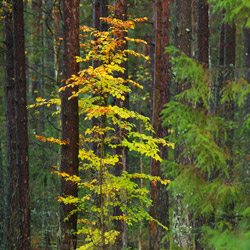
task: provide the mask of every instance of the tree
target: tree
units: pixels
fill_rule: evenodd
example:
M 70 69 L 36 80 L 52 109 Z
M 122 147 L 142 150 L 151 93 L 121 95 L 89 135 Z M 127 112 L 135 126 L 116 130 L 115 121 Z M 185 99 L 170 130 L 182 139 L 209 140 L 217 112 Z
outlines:
M 197 34 L 197 45 L 198 61 L 202 62 L 206 68 L 208 68 L 209 56 L 209 26 L 208 28 L 209 22 L 209 6 L 207 2 L 207 0 L 197 0 L 198 7 Z
M 167 136 L 167 128 L 161 126 L 162 120 L 160 115 L 164 105 L 170 101 L 170 64 L 168 55 L 164 53 L 165 47 L 169 46 L 169 0 L 156 0 L 154 3 L 154 16 L 155 44 L 154 71 L 153 96 L 152 101 L 153 110 L 152 113 L 152 123 L 155 132 L 153 136 L 156 138 L 163 138 Z M 158 182 L 151 182 L 150 191 L 150 196 L 154 204 L 150 208 L 150 215 L 154 218 L 162 223 L 165 227 L 169 228 L 169 213 L 168 194 L 165 186 Z M 167 241 L 162 242 L 164 237 L 166 234 L 166 230 L 158 225 L 155 221 L 151 220 L 149 227 L 149 249 L 153 249 L 168 248 L 169 246 Z M 151 176 L 158 176 L 163 179 L 163 176 L 162 166 L 160 162 L 153 159 L 151 162 L 150 171 Z M 167 147 L 160 147 L 160 155 L 163 160 L 167 159 Z
M 7 6 L 4 6 L 5 14 L 4 25 L 5 43 L 5 103 L 6 125 L 6 167 L 7 176 L 6 179 L 6 201 L 8 209 L 6 209 L 6 216 L 5 222 L 1 222 L 6 226 L 5 237 L 5 243 L 4 247 L 8 250 L 13 249 L 17 244 L 17 231 L 15 225 L 18 223 L 17 210 L 18 205 L 17 200 L 17 182 L 16 151 L 16 131 L 15 108 L 15 93 L 14 70 L 14 62 L 13 39 L 13 32 L 12 15 L 11 8 L 7 4 L 11 4 L 11 1 L 7 1 L 6 4 Z
M 78 104 L 78 99 L 76 98 L 69 99 L 78 89 L 76 85 L 74 88 L 66 88 L 61 95 L 61 112 L 62 140 L 68 142 L 68 144 L 62 146 L 61 153 L 61 171 L 73 175 L 78 175 L 78 165 L 79 129 Z M 68 1 L 70 0 L 63 0 L 63 28 L 64 34 L 63 38 L 64 42 L 64 70 L 63 74 L 65 79 L 69 79 L 72 75 L 76 75 L 78 72 L 78 64 L 76 61 L 75 57 L 79 55 L 79 0 Z M 61 238 L 60 249 L 76 249 L 77 244 L 77 240 L 75 232 L 77 231 L 77 213 L 75 213 L 66 220 L 65 220 L 76 208 L 74 204 L 66 204 L 62 203 L 60 211 L 61 229 Z M 76 184 L 65 181 L 65 179 L 61 179 L 61 195 L 66 196 L 71 195 L 77 197 L 78 189 Z M 63 86 L 70 83 L 64 81 Z
M 128 150 L 126 147 L 118 146 L 116 149 L 116 155 L 120 155 L 120 160 L 117 165 L 115 170 L 116 172 L 116 176 L 121 176 L 124 171 L 128 171 L 129 166 L 128 165 Z M 118 220 L 115 222 L 116 226 L 116 230 L 120 232 L 120 234 L 117 239 L 116 244 L 116 249 L 126 249 L 128 244 L 127 233 L 127 226 L 125 222 L 126 221 Z M 115 4 L 115 17 L 122 21 L 127 21 L 127 0 L 117 0 Z M 125 38 L 127 35 L 127 30 L 121 30 L 121 32 L 117 34 L 120 37 L 116 37 L 120 40 L 120 45 L 116 46 L 118 51 L 125 51 L 128 47 L 127 42 Z M 121 108 L 129 109 L 129 96 L 128 91 L 125 95 L 125 99 L 116 98 L 116 105 Z M 128 62 L 126 58 L 121 65 L 125 70 L 123 71 L 117 72 L 117 75 L 126 81 L 128 78 Z M 127 130 L 120 128 L 118 128 L 118 134 L 121 141 L 124 137 L 126 138 Z M 114 216 L 122 216 L 123 212 L 119 206 L 114 207 Z M 123 56 L 127 57 L 126 54 Z
M 16 159 L 18 182 L 18 249 L 26 250 L 30 250 L 30 209 L 29 186 L 29 175 L 28 152 L 28 136 L 27 115 L 26 84 L 25 61 L 24 32 L 23 7 L 23 0 L 13 0 L 12 3 L 13 27 L 14 55 L 14 66 L 15 88 L 15 98 L 16 106 L 15 104 L 16 134 Z
M 220 92 L 223 87 L 223 83 L 224 61 L 224 44 L 225 30 L 224 28 L 225 24 L 223 20 L 224 16 L 224 13 L 221 18 L 221 22 L 219 36 L 218 55 L 218 60 L 217 65 L 219 69 L 218 70 L 216 78 L 215 87 L 214 94 L 215 92 L 214 103 L 214 113 L 217 113 L 218 111 L 220 99 Z
M 175 4 L 176 12 L 175 42 L 175 47 L 186 54 L 186 56 L 191 57 L 192 24 L 191 23 L 191 0 L 184 1 L 176 0 Z M 174 230 L 176 234 L 175 241 L 180 248 L 188 247 L 192 246 L 192 238 L 190 230 L 191 226 L 191 221 L 190 214 L 185 213 L 186 208 L 188 204 L 183 204 L 182 199 L 177 192 L 177 198 L 175 199 L 174 212 L 174 216 L 175 218 L 173 224 Z M 191 164 L 191 160 L 189 156 L 182 154 L 186 146 L 182 141 L 180 144 L 177 144 L 175 150 L 175 157 L 177 162 L 182 165 L 187 165 Z M 180 94 L 189 88 L 190 83 L 184 79 L 178 79 L 176 83 L 176 95 Z M 179 233 L 179 228 L 184 228 L 182 227 L 186 228 Z M 180 133 L 178 130 L 174 133 Z M 186 99 L 182 101 L 187 102 Z
M 209 68 L 209 6 L 207 2 L 207 0 L 197 0 L 198 11 L 197 30 L 197 50 L 198 56 L 197 54 L 198 61 L 202 63 L 204 68 L 207 69 Z M 203 249 L 202 240 L 202 231 L 201 229 L 207 218 L 200 216 L 197 217 L 199 218 L 195 218 L 195 245 L 197 250 L 201 250 Z M 200 108 L 204 108 L 202 103 L 200 103 L 199 106 Z

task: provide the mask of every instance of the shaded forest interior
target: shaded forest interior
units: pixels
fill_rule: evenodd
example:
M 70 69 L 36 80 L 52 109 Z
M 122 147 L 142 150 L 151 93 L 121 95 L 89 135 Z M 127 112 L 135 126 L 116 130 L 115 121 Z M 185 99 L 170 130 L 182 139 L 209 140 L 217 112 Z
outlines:
M 250 5 L 248 0 L 51 0 L 3 0 L 0 4 L 0 191 L 0 249 L 7 250 L 76 250 L 146 250 L 250 250 L 250 200 L 249 195 L 250 185 L 249 156 L 250 121 Z

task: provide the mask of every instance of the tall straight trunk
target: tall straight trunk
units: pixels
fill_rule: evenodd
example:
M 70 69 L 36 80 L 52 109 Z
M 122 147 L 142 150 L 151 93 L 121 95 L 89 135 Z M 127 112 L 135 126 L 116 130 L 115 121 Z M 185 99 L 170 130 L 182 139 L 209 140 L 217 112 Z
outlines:
M 100 30 L 100 23 L 101 11 L 100 7 L 101 3 L 101 0 L 94 0 L 93 7 L 93 27 L 97 29 L 98 30 Z
M 192 0 L 188 0 L 184 1 L 180 0 L 175 1 L 176 7 L 176 16 L 175 39 L 175 43 L 177 48 L 183 52 L 188 56 L 191 57 L 192 25 L 191 16 L 191 12 Z M 174 237 L 174 241 L 181 249 L 187 248 L 191 248 L 193 244 L 192 236 L 191 231 L 192 226 L 190 213 L 187 212 L 187 204 L 183 204 L 183 200 L 181 196 L 177 195 L 179 196 L 174 197 L 175 202 L 174 205 L 174 215 L 173 215 L 175 219 L 173 225 L 173 230 L 177 232 Z M 175 158 L 178 163 L 185 166 L 191 164 L 191 158 L 187 155 L 183 155 L 180 157 L 181 153 L 185 150 L 185 143 L 180 143 L 182 144 L 176 145 L 175 152 Z M 176 83 L 176 95 L 182 92 L 186 89 L 190 87 L 190 83 L 184 81 Z M 179 231 L 181 227 L 183 230 Z M 186 101 L 182 101 L 186 104 Z M 178 131 L 175 132 L 178 133 Z
M 60 0 L 56 0 L 54 4 L 53 12 L 54 16 L 53 22 L 54 30 L 54 68 L 55 80 L 58 86 L 60 81 L 59 73 L 61 62 L 60 57 L 61 41 L 59 40 L 60 36 L 60 27 L 59 29 L 61 19 L 60 14 Z
M 243 50 L 244 56 L 243 54 L 244 62 L 244 75 L 247 82 L 250 83 L 250 29 L 245 27 L 244 27 L 243 31 L 243 35 L 244 51 Z M 247 181 L 248 171 L 248 161 L 247 157 L 249 150 L 249 146 L 247 134 L 246 132 L 243 133 L 242 150 L 245 154 L 245 156 L 243 160 L 243 182 L 245 185 Z M 245 100 L 243 115 L 243 119 L 241 120 L 245 121 L 247 115 L 249 114 L 250 110 L 249 106 L 250 102 L 250 95 L 248 95 L 246 102 Z M 246 192 L 248 193 L 248 189 Z
M 245 27 L 244 27 L 243 31 L 243 35 L 244 51 L 244 72 L 245 78 L 249 83 L 250 81 L 250 29 Z
M 219 69 L 218 70 L 216 78 L 215 88 L 214 109 L 214 113 L 218 113 L 217 112 L 219 108 L 220 96 L 220 91 L 223 87 L 223 81 L 224 63 L 224 46 L 225 28 L 225 24 L 223 21 L 223 16 L 225 15 L 222 15 L 221 20 L 220 32 L 219 39 L 218 56 L 218 60 L 217 65 Z
M 18 205 L 17 200 L 17 177 L 16 154 L 16 131 L 15 108 L 15 93 L 14 70 L 14 62 L 13 39 L 13 32 L 12 15 L 11 11 L 7 8 L 5 8 L 4 31 L 5 60 L 5 106 L 6 128 L 6 198 L 6 202 L 5 229 L 5 244 L 4 249 L 9 250 L 13 250 L 17 244 L 17 229 L 15 225 L 19 224 L 18 223 L 17 210 Z M 7 3 L 10 4 L 12 0 L 8 0 Z
M 51 244 L 51 235 L 49 231 L 49 211 L 48 196 L 46 195 L 44 195 L 43 206 L 44 204 L 44 250 L 50 250 L 52 249 Z M 46 172 L 43 179 L 43 183 L 44 193 L 47 194 L 48 190 L 47 178 L 47 174 Z
M 202 63 L 204 68 L 208 70 L 209 64 L 209 25 L 209 6 L 207 2 L 207 0 L 197 0 L 198 13 L 197 28 L 197 38 L 198 56 L 198 61 Z M 202 244 L 202 232 L 201 228 L 206 222 L 206 218 L 203 216 L 199 216 L 193 221 L 195 221 L 194 225 L 195 229 L 195 242 L 196 250 L 203 250 L 204 248 Z M 203 103 L 199 103 L 197 107 L 204 108 Z
M 170 64 L 168 55 L 164 53 L 165 47 L 169 46 L 169 0 L 155 0 L 154 3 L 155 48 L 154 67 L 153 97 L 152 100 L 153 104 L 152 121 L 155 132 L 154 136 L 158 138 L 164 138 L 167 134 L 167 128 L 161 126 L 162 120 L 160 115 L 164 105 L 169 102 L 170 96 L 169 97 L 170 81 Z M 151 182 L 150 187 L 150 196 L 153 202 L 152 206 L 150 208 L 150 215 L 155 219 L 161 222 L 164 226 L 169 227 L 168 194 L 165 186 L 157 182 Z M 169 244 L 167 241 L 162 242 L 163 237 L 166 235 L 166 231 L 154 221 L 150 221 L 149 230 L 149 249 L 156 250 L 163 248 L 168 250 Z M 152 159 L 150 169 L 150 174 L 153 176 L 158 176 L 164 179 L 160 162 Z M 160 153 L 162 159 L 167 159 L 167 148 L 161 146 Z
M 100 5 L 101 17 L 107 17 L 109 13 L 108 9 L 109 1 L 107 0 L 100 0 Z M 106 22 L 102 22 L 101 20 L 100 26 L 100 30 L 103 31 L 107 31 L 108 29 L 108 24 Z
M 209 6 L 207 2 L 207 0 L 197 0 L 198 8 L 198 19 L 197 26 L 198 24 L 197 31 L 197 37 L 198 57 L 198 61 L 204 63 L 204 67 L 208 69 L 209 55 L 209 26 L 208 28 L 209 20 Z
M 235 24 L 229 25 L 231 24 L 225 24 L 225 30 L 224 45 L 225 43 L 224 50 L 224 64 L 226 72 L 225 71 L 224 78 L 224 82 L 226 85 L 228 81 L 232 81 L 234 79 L 235 61 L 236 38 L 236 31 Z M 224 113 L 226 120 L 234 121 L 234 105 L 233 101 L 229 101 L 229 102 L 225 104 L 225 111 L 224 109 L 225 115 Z M 228 131 L 228 135 L 227 144 L 230 154 L 232 155 L 233 142 L 233 129 L 229 129 Z M 231 162 L 230 166 L 232 164 L 232 160 Z M 232 171 L 232 166 L 230 168 Z
M 3 164 L 2 151 L 2 147 L 1 138 L 0 141 L 0 191 L 3 197 L 0 202 L 0 224 L 1 222 L 0 231 L 0 248 L 3 249 L 4 249 L 4 233 L 5 229 L 4 227 L 5 223 L 4 222 L 5 200 L 4 196 L 5 197 L 4 179 Z
M 224 63 L 225 69 L 224 80 L 224 84 L 227 85 L 229 81 L 234 81 L 235 65 L 236 40 L 236 29 L 235 24 L 229 25 L 231 24 L 225 24 L 224 51 Z M 226 144 L 228 151 L 230 155 L 230 159 L 228 161 L 228 170 L 230 178 L 228 183 L 231 183 L 234 179 L 234 168 L 233 155 L 234 133 L 234 128 L 227 128 L 227 139 Z M 224 104 L 223 116 L 225 119 L 225 121 L 229 121 L 234 122 L 234 101 L 230 100 Z M 235 218 L 234 209 L 235 203 L 233 200 L 225 209 L 225 213 L 230 217 L 229 221 L 234 228 L 236 222 L 234 218 Z
M 127 236 L 128 232 L 127 224 L 122 220 L 116 220 L 115 223 L 115 229 L 120 233 L 116 241 L 116 246 L 115 244 L 116 249 L 126 249 L 128 245 L 128 240 Z M 116 155 L 121 155 L 119 162 L 116 166 L 115 172 L 116 176 L 120 176 L 123 172 L 128 170 L 128 149 L 124 147 L 116 147 Z M 116 0 L 115 5 L 115 18 L 125 21 L 127 20 L 127 0 Z M 128 93 L 124 95 L 126 100 L 116 99 L 116 105 L 119 107 L 129 109 L 129 97 Z M 124 73 L 117 73 L 117 75 L 125 80 L 128 79 L 128 61 L 124 61 L 121 66 L 125 68 Z M 127 32 L 125 31 L 121 31 L 119 39 L 124 41 L 119 48 L 122 52 L 127 48 L 127 43 L 124 37 L 127 36 Z M 122 141 L 122 138 L 126 137 L 126 130 L 118 128 L 118 136 Z M 114 208 L 114 216 L 122 216 L 123 214 L 119 206 Z M 121 202 L 123 198 L 120 195 L 119 199 Z M 123 212 L 126 213 L 126 211 Z
M 191 50 L 192 28 L 191 13 L 192 1 L 190 0 L 183 1 L 181 0 L 175 0 L 176 13 L 176 17 L 175 38 L 175 43 L 177 48 L 184 52 L 187 56 L 191 56 Z
M 61 171 L 69 174 L 70 175 L 78 175 L 78 167 L 79 163 L 78 158 L 79 136 L 78 98 L 67 99 L 74 93 L 78 91 L 77 87 L 72 88 L 66 88 L 61 95 L 62 140 L 68 142 L 68 144 L 62 146 L 61 153 Z M 64 44 L 64 55 L 63 59 L 64 63 L 64 72 L 63 70 L 64 79 L 69 79 L 72 75 L 76 75 L 78 72 L 78 66 L 75 57 L 79 55 L 79 0 L 63 0 L 63 28 L 64 34 L 63 38 Z M 61 250 L 72 250 L 77 248 L 77 238 L 75 233 L 77 230 L 77 213 L 72 214 L 67 221 L 63 221 L 76 208 L 74 204 L 61 204 L 60 213 L 61 238 L 60 247 Z M 71 195 L 77 197 L 78 193 L 77 185 L 69 181 L 65 181 L 62 177 L 61 182 L 61 195 L 64 196 Z M 63 85 L 65 85 L 64 81 Z
M 23 0 L 12 0 L 13 30 L 14 52 L 14 71 L 15 81 L 16 123 L 16 158 L 18 182 L 18 213 L 19 217 L 18 226 L 18 249 L 23 250 L 29 250 L 31 246 L 30 245 L 30 209 L 29 186 L 29 175 L 28 152 L 28 135 L 27 112 L 26 82 L 25 65 L 25 57 L 24 34 L 23 4 Z

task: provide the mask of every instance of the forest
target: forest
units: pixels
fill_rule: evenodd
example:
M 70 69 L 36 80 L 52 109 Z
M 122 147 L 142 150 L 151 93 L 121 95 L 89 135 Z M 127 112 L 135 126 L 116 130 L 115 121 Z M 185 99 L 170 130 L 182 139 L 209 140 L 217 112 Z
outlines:
M 250 148 L 249 144 L 250 132 L 250 0 L 2 0 L 0 4 L 0 191 L 0 249 L 7 250 L 182 250 L 250 250 Z

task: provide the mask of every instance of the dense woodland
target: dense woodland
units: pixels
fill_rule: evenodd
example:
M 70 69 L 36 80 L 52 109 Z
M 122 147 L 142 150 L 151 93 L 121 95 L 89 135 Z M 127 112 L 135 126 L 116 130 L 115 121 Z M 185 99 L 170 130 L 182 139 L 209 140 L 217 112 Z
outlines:
M 9 250 L 51 249 L 70 250 L 126 249 L 171 250 L 250 250 L 250 244 L 250 145 L 250 0 L 34 0 L 2 0 L 0 6 L 0 171 L 0 249 Z

